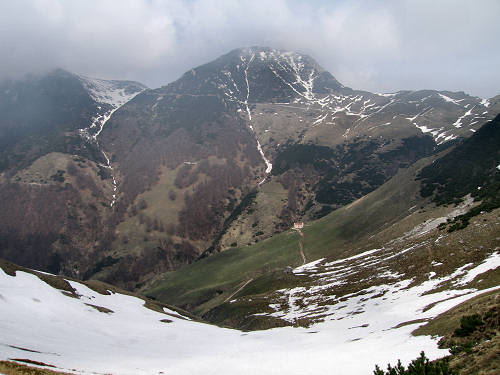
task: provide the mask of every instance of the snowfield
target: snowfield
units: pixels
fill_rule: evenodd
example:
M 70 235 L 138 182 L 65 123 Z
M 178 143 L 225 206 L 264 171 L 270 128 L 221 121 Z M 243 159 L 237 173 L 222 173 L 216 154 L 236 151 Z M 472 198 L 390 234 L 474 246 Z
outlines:
M 0 359 L 19 358 L 51 364 L 64 371 L 86 374 L 239 374 L 312 374 L 336 372 L 342 374 L 371 374 L 375 364 L 393 363 L 400 357 L 404 362 L 414 359 L 423 349 L 430 358 L 445 356 L 448 351 L 437 349 L 437 338 L 412 336 L 411 332 L 420 324 L 407 324 L 412 320 L 433 317 L 478 294 L 476 290 L 445 291 L 421 296 L 424 292 L 441 280 L 431 280 L 418 286 L 407 288 L 411 281 L 397 281 L 372 288 L 372 298 L 356 294 L 328 314 L 328 318 L 307 328 L 286 327 L 254 332 L 242 332 L 193 321 L 165 308 L 165 314 L 143 307 L 144 301 L 135 297 L 119 294 L 102 295 L 77 282 L 70 281 L 80 298 L 69 297 L 32 274 L 18 271 L 15 277 L 7 275 L 0 268 Z M 500 265 L 500 256 L 495 253 L 480 265 L 468 270 L 463 267 L 455 276 L 463 281 Z M 299 268 L 294 272 L 316 272 L 320 260 Z M 286 311 L 287 318 L 299 316 L 305 311 Z M 371 253 L 355 259 L 361 261 L 369 261 Z M 331 267 L 342 267 L 342 260 L 327 265 Z M 423 313 L 424 307 L 436 302 L 440 302 Z M 283 293 L 293 297 L 293 289 Z M 385 288 L 385 297 L 378 293 Z M 313 293 L 321 294 L 320 287 Z
M 135 82 L 119 81 L 108 80 L 93 78 L 81 75 L 78 77 L 91 96 L 96 102 L 110 105 L 114 108 L 118 108 L 130 100 L 145 89 L 145 86 Z

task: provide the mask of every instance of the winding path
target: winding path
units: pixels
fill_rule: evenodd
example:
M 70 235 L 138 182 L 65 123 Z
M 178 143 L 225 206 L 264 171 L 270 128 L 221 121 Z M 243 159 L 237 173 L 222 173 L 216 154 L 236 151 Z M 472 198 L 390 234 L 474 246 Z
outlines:
M 233 293 L 227 298 L 225 299 L 223 303 L 226 303 L 228 301 L 235 295 L 240 291 L 249 283 L 254 279 L 252 278 L 251 278 L 248 280 L 240 287 Z

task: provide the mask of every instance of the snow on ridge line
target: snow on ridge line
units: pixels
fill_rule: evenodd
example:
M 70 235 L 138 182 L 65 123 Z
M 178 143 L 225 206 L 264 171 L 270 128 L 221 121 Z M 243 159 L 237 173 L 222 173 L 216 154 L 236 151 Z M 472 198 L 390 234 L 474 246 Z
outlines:
M 316 68 L 304 63 L 300 54 L 292 53 L 282 53 L 276 50 L 268 50 L 262 51 L 249 48 L 239 57 L 244 63 L 254 56 L 257 61 L 273 60 L 269 65 L 269 69 L 280 81 L 294 92 L 295 99 L 292 103 L 299 103 L 308 106 L 317 106 L 319 111 L 309 123 L 313 127 L 318 125 L 335 124 L 334 122 L 327 122 L 329 117 L 343 111 L 347 115 L 358 116 L 361 123 L 373 115 L 381 112 L 386 108 L 397 102 L 403 92 L 385 93 L 374 93 L 381 99 L 387 101 L 379 105 L 375 103 L 368 104 L 372 98 L 361 95 L 357 93 L 355 97 L 335 94 L 320 94 L 313 91 Z M 413 116 L 406 115 L 405 118 L 409 121 L 423 133 L 431 135 L 437 144 L 442 144 L 457 138 L 456 131 L 453 127 L 457 129 L 464 127 L 464 119 L 469 116 L 473 116 L 474 107 L 479 106 L 479 97 L 477 105 L 471 104 L 462 104 L 467 98 L 457 99 L 453 98 L 454 93 L 440 92 L 435 92 L 421 100 L 441 98 L 444 102 L 452 103 L 460 108 L 464 108 L 465 114 L 459 118 L 452 124 L 447 123 L 446 125 L 452 125 L 452 129 L 445 130 L 443 126 L 434 128 L 434 123 L 423 125 L 413 123 L 417 118 L 432 110 L 434 107 L 429 107 Z M 477 122 L 473 117 L 465 126 L 469 127 Z M 487 106 L 489 101 L 485 100 L 480 101 L 482 105 Z M 251 115 L 245 106 L 249 119 Z M 364 99 L 362 104 L 356 103 Z M 347 137 L 347 129 L 343 136 Z M 248 77 L 245 77 L 248 87 Z M 392 123 L 384 123 L 390 125 Z
M 79 130 L 81 135 L 87 139 L 97 141 L 97 138 L 103 130 L 105 125 L 115 111 L 146 89 L 145 86 L 141 86 L 137 83 L 130 83 L 119 81 L 112 81 L 88 77 L 80 75 L 78 77 L 88 92 L 92 99 L 99 103 L 105 104 L 111 106 L 111 108 L 95 115 L 92 120 L 92 122 L 88 127 Z M 91 131 L 97 127 L 99 128 L 96 132 Z M 99 111 L 103 108 L 98 107 Z
M 145 87 L 135 83 L 130 83 L 119 81 L 106 80 L 79 75 L 78 77 L 84 86 L 88 91 L 90 96 L 97 102 L 111 105 L 113 108 L 117 108 L 129 101 L 139 93 L 145 90 Z
M 394 92 L 396 93 L 375 93 L 375 95 L 386 97 L 392 97 L 398 95 L 398 92 Z

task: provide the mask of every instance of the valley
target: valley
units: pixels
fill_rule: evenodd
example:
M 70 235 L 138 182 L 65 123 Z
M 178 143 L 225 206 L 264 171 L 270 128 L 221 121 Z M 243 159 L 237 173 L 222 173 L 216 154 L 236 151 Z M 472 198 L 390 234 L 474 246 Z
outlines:
M 179 374 L 329 373 L 333 367 L 346 374 L 370 373 L 376 365 L 414 360 L 423 349 L 431 360 L 452 354 L 452 365 L 468 374 L 479 369 L 495 374 L 497 359 L 493 346 L 498 336 L 497 312 L 500 275 L 500 116 L 500 95 L 486 100 L 460 92 L 425 90 L 377 94 L 345 87 L 308 55 L 261 47 L 235 49 L 213 61 L 190 70 L 171 84 L 152 90 L 137 82 L 95 79 L 61 70 L 0 84 L 0 138 L 2 161 L 0 168 L 0 359 L 69 373 L 128 374 L 174 373 Z M 474 312 L 470 301 L 476 301 L 486 327 L 474 333 L 474 341 L 456 336 L 461 317 Z M 441 323 L 451 314 L 454 325 Z M 483 365 L 468 366 L 470 357 Z M 304 228 L 292 229 L 300 221 Z
M 499 263 L 498 244 L 487 229 L 479 242 L 473 229 L 479 224 L 485 228 L 498 229 L 498 210 L 479 217 L 470 230 L 459 237 L 482 245 L 483 249 L 470 249 L 471 242 L 464 242 L 461 248 L 453 247 L 457 255 L 450 258 L 444 241 L 455 240 L 438 233 L 438 228 L 415 233 L 422 244 L 421 248 L 376 249 L 330 261 L 323 259 L 295 268 L 280 287 L 274 279 L 248 279 L 216 312 L 229 318 L 233 325 L 243 315 L 250 332 L 217 327 L 196 321 L 184 311 L 128 295 L 110 285 L 70 281 L 2 263 L 0 294 L 8 309 L 4 310 L 2 324 L 2 355 L 6 358 L 42 363 L 60 371 L 86 373 L 146 374 L 172 371 L 180 374 L 198 372 L 209 373 L 255 373 L 256 369 L 271 374 L 327 371 L 334 365 L 345 373 L 369 373 L 376 364 L 393 363 L 398 358 L 409 362 L 423 349 L 431 359 L 447 355 L 447 349 L 438 349 L 437 340 L 427 336 L 413 336 L 412 331 L 426 322 L 476 296 L 493 296 L 493 306 L 498 303 L 498 270 Z M 362 354 L 363 361 L 353 362 L 350 353 Z M 271 284 L 279 290 L 271 294 L 263 293 Z M 430 326 L 424 335 L 440 333 Z M 204 360 L 194 363 L 193 353 Z M 67 345 L 68 337 L 73 337 L 71 346 Z
M 0 256 L 27 266 L 30 236 L 42 237 L 48 256 L 60 261 L 54 268 L 72 276 L 82 275 L 110 282 L 131 290 L 141 289 L 162 273 L 176 270 L 201 258 L 236 247 L 249 246 L 288 230 L 295 221 L 311 222 L 352 202 L 376 189 L 402 169 L 451 146 L 460 138 L 470 136 L 499 110 L 500 98 L 482 99 L 459 93 L 428 90 L 378 94 L 355 90 L 344 86 L 308 56 L 269 48 L 252 47 L 234 50 L 209 63 L 188 71 L 178 80 L 162 88 L 151 90 L 136 82 L 100 80 L 60 71 L 18 87 L 10 82 L 3 103 L 17 90 L 25 90 L 29 95 L 42 97 L 39 83 L 72 87 L 89 106 L 71 107 L 82 111 L 79 122 L 72 123 L 56 111 L 53 115 L 66 127 L 64 132 L 54 129 L 56 136 L 41 149 L 31 134 L 32 118 L 6 117 L 4 139 L 24 151 L 16 158 L 18 166 L 7 167 L 2 173 L 2 186 L 6 212 L 13 210 L 22 198 L 34 194 L 28 205 L 35 206 L 48 189 L 67 189 L 74 202 L 60 213 L 32 210 L 31 228 L 23 229 L 11 219 L 2 228 L 13 227 L 3 235 L 5 244 Z M 74 160 L 50 170 L 36 170 L 46 155 L 70 155 Z M 9 124 L 23 124 L 27 132 L 16 144 L 8 135 Z M 71 256 L 57 244 L 73 237 Z M 51 217 L 48 229 L 36 228 L 43 215 Z M 40 184 L 35 192 L 12 195 L 11 190 L 31 189 L 35 184 Z M 66 108 L 54 92 L 52 110 Z M 86 165 L 97 165 L 91 173 L 83 173 Z M 39 176 L 34 179 L 19 178 L 34 174 Z M 48 263 L 40 266 L 48 272 Z

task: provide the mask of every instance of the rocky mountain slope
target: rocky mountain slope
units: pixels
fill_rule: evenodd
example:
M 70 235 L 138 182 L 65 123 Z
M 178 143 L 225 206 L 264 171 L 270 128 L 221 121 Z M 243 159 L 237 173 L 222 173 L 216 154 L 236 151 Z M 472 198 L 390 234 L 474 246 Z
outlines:
M 63 100 L 38 105 L 66 111 L 77 118 L 65 118 L 38 146 L 31 131 L 2 138 L 10 145 L 9 160 L 2 175 L 2 196 L 6 212 L 16 218 L 16 207 L 22 206 L 29 214 L 26 227 L 21 225 L 21 218 L 2 223 L 2 256 L 25 265 L 38 265 L 44 269 L 84 278 L 95 277 L 132 289 L 142 288 L 158 274 L 176 269 L 209 255 L 235 247 L 248 246 L 287 230 L 293 222 L 315 220 L 369 193 L 421 158 L 432 155 L 471 135 L 486 121 L 500 111 L 500 98 L 482 99 L 459 93 L 431 91 L 405 91 L 389 94 L 374 94 L 345 87 L 307 55 L 265 48 L 253 47 L 235 50 L 209 63 L 188 71 L 178 80 L 162 88 L 140 92 L 144 87 L 137 83 L 96 80 L 59 72 L 40 80 L 55 87 L 67 81 L 77 94 L 66 93 Z M 35 129 L 30 119 L 21 118 L 5 122 L 2 128 Z M 2 103 L 14 100 L 14 88 L 7 88 Z M 43 255 L 37 259 L 32 245 L 42 243 Z M 85 105 L 66 103 L 73 97 L 83 98 Z M 86 255 L 72 258 L 74 252 Z
M 465 94 L 424 90 L 415 92 L 403 91 L 391 94 L 375 94 L 349 89 L 340 84 L 309 57 L 294 53 L 262 48 L 250 48 L 234 51 L 218 60 L 222 74 L 212 75 L 203 80 L 216 83 L 228 100 L 239 105 L 238 111 L 245 115 L 249 127 L 254 131 L 264 152 L 273 163 L 271 186 L 260 188 L 250 215 L 244 215 L 229 228 L 222 240 L 222 247 L 227 249 L 232 243 L 243 244 L 264 238 L 274 232 L 289 228 L 293 221 L 309 220 L 317 218 L 370 192 L 394 175 L 399 168 L 406 167 L 421 157 L 430 155 L 459 137 L 467 137 L 486 121 L 498 113 L 499 97 L 489 100 L 471 97 Z M 272 88 L 272 92 L 263 92 L 261 85 L 264 80 Z M 282 96 L 275 93 L 287 93 Z
M 393 176 L 399 168 L 407 167 L 417 160 L 447 147 L 456 139 L 469 136 L 487 119 L 492 118 L 500 106 L 499 98 L 485 100 L 458 93 L 428 91 L 375 94 L 353 90 L 344 86 L 309 57 L 300 54 L 255 47 L 235 50 L 210 63 L 191 70 L 174 83 L 162 88 L 145 92 L 115 114 L 102 134 L 102 141 L 110 151 L 121 175 L 117 210 L 123 218 L 116 231 L 117 237 L 108 256 L 122 258 L 117 262 L 126 262 L 140 273 L 145 272 L 147 258 L 155 257 L 163 269 L 174 269 L 203 255 L 238 246 L 252 244 L 289 228 L 294 221 L 316 219 L 370 192 Z M 111 282 L 127 282 L 117 275 L 122 272 L 109 270 L 100 276 Z
M 0 129 L 11 155 L 0 177 L 0 257 L 18 261 L 22 267 L 0 260 L 0 358 L 69 372 L 133 374 L 142 373 L 320 373 L 335 368 L 346 374 L 370 373 L 376 364 L 412 360 L 423 350 L 432 359 L 457 351 L 452 364 L 470 371 L 493 370 L 496 315 L 491 303 L 498 300 L 500 260 L 499 225 L 500 168 L 498 99 L 486 101 L 455 92 L 402 92 L 388 95 L 364 93 L 344 87 L 307 56 L 261 48 L 235 50 L 213 62 L 190 71 L 174 83 L 160 89 L 146 90 L 139 84 L 97 80 L 58 71 L 38 81 L 20 82 L 51 111 L 54 121 L 39 124 L 30 113 L 7 116 Z M 463 338 L 441 322 L 449 315 L 455 323 L 473 310 L 467 300 L 486 301 L 478 312 L 484 327 Z M 60 86 L 79 93 L 79 100 L 47 95 L 46 85 Z M 84 283 L 75 279 L 105 279 L 150 296 L 140 297 L 94 280 Z M 11 104 L 21 100 L 13 83 L 8 83 Z M 361 110 L 359 96 L 378 102 Z M 305 220 L 302 230 L 289 230 L 291 221 Z M 485 366 L 466 365 L 471 357 Z M 66 275 L 55 276 L 23 266 Z M 421 112 L 426 101 L 434 106 Z M 362 360 L 351 361 L 353 352 Z M 203 321 L 236 329 L 220 328 Z
M 498 141 L 500 117 L 499 116 L 441 157 L 422 160 L 409 168 L 400 172 L 377 190 L 321 219 L 307 224 L 300 230 L 290 230 L 249 248 L 238 248 L 198 262 L 165 276 L 145 292 L 152 297 L 184 307 L 201 314 L 212 321 L 241 328 L 266 328 L 284 325 L 307 325 L 327 319 L 336 319 L 346 313 L 363 312 L 362 305 L 369 300 L 387 296 L 388 290 L 396 288 L 423 296 L 434 294 L 446 289 L 448 294 L 468 295 L 471 286 L 481 289 L 498 285 L 498 270 L 484 276 L 480 283 L 475 275 L 498 267 L 499 238 L 496 234 L 500 224 L 498 220 L 500 188 L 500 152 L 496 146 Z M 359 296 L 359 301 L 348 309 L 337 312 L 346 297 Z M 437 191 L 429 195 L 429 183 L 439 183 Z M 461 280 L 464 274 L 469 274 L 468 278 Z M 290 267 L 299 267 L 292 272 Z M 464 189 L 456 190 L 457 185 Z
M 0 123 L 0 149 L 2 164 L 0 171 L 0 256 L 20 263 L 24 265 L 80 277 L 95 266 L 95 253 L 108 246 L 110 211 L 116 188 L 108 160 L 98 140 L 98 134 L 113 111 L 144 89 L 143 85 L 134 82 L 97 80 L 80 76 L 61 70 L 57 70 L 42 76 L 31 76 L 19 81 L 5 81 L 0 84 L 0 105 L 2 112 Z

